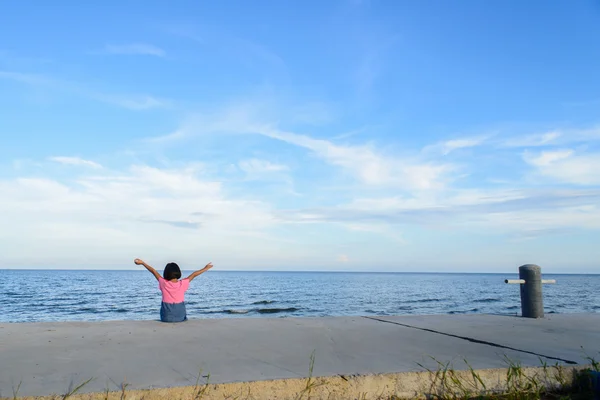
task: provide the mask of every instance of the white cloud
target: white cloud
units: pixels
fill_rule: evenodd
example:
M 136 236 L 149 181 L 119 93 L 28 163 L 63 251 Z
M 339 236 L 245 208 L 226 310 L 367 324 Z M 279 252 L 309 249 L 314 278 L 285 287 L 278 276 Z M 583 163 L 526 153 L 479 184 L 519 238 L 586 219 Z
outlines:
M 185 138 L 187 134 L 185 130 L 179 129 L 168 134 L 160 136 L 152 137 L 148 137 L 142 140 L 147 143 L 162 144 L 173 142 Z
M 566 150 L 548 151 L 544 151 L 536 155 L 526 152 L 524 156 L 526 162 L 539 167 L 544 167 L 548 166 L 557 161 L 566 159 L 573 155 L 573 150 L 568 149 Z
M 173 103 L 167 99 L 163 99 L 148 95 L 138 95 L 107 93 L 89 88 L 82 84 L 78 83 L 55 79 L 43 75 L 6 71 L 0 71 L 0 79 L 6 79 L 21 83 L 30 86 L 69 93 L 80 97 L 94 100 L 132 110 L 146 110 L 158 108 L 167 108 Z
M 367 146 L 346 146 L 336 145 L 326 140 L 312 138 L 308 136 L 283 131 L 267 126 L 255 126 L 253 132 L 310 150 L 326 161 L 349 171 L 363 182 L 369 185 L 387 185 L 400 186 L 409 189 L 429 189 L 442 187 L 444 175 L 451 171 L 453 166 L 449 164 L 439 164 L 406 160 L 388 157 L 378 154 L 371 148 Z
M 480 145 L 486 138 L 471 138 L 469 139 L 460 139 L 450 140 L 444 143 L 443 148 L 443 154 L 448 154 L 453 151 L 459 149 L 473 147 Z
M 260 113 L 260 107 L 244 104 L 214 113 L 201 115 L 197 120 L 187 120 L 169 139 L 176 140 L 201 134 L 256 134 L 307 150 L 330 165 L 340 168 L 356 179 L 359 183 L 341 194 L 332 189 L 332 198 L 355 198 L 335 205 L 320 206 L 274 211 L 277 221 L 307 227 L 316 224 L 330 224 L 347 229 L 350 234 L 362 235 L 377 234 L 390 239 L 394 234 L 400 243 L 411 243 L 412 237 L 404 234 L 404 226 L 419 226 L 434 230 L 455 229 L 482 236 L 489 231 L 499 234 L 528 237 L 559 233 L 575 229 L 600 230 L 600 209 L 594 206 L 600 199 L 600 194 L 595 192 L 543 190 L 522 188 L 531 181 L 517 181 L 513 178 L 502 184 L 524 189 L 489 189 L 453 187 L 457 166 L 440 158 L 439 153 L 447 154 L 458 149 L 481 146 L 484 153 L 502 146 L 501 142 L 486 135 L 448 140 L 425 148 L 436 152 L 405 152 L 400 156 L 384 152 L 370 144 L 339 144 L 330 139 L 323 139 L 278 128 L 288 122 L 284 119 L 277 123 L 269 123 L 278 119 Z M 587 156 L 579 162 L 572 162 L 579 158 L 571 149 L 528 154 L 526 161 L 538 170 L 544 169 L 550 175 L 548 168 L 567 161 L 563 181 L 585 183 L 598 182 L 592 167 L 584 170 L 584 164 L 598 165 L 594 155 Z M 550 132 L 536 137 L 523 138 L 521 145 L 555 144 L 569 136 L 562 133 Z M 468 173 L 479 166 L 465 162 L 461 167 Z M 507 172 L 511 174 L 523 172 L 522 162 Z M 379 193 L 380 197 L 366 198 L 363 193 L 367 190 L 371 193 Z M 488 159 L 486 167 L 505 153 L 499 153 Z M 255 169 L 270 169 L 257 163 Z M 252 169 L 249 163 L 239 169 Z
M 567 149 L 566 150 L 548 151 L 537 154 L 526 152 L 523 157 L 526 162 L 535 167 L 538 174 L 562 183 L 566 183 L 582 185 L 596 185 L 600 184 L 600 153 L 578 154 L 573 150 Z
M 106 54 L 121 55 L 144 55 L 160 57 L 166 57 L 166 52 L 162 49 L 156 46 L 147 44 L 139 43 L 133 43 L 131 44 L 116 45 L 110 44 L 105 46 L 104 50 L 102 52 Z
M 499 144 L 503 147 L 535 147 L 546 146 L 554 144 L 563 134 L 558 131 L 553 131 L 540 134 L 528 135 L 517 137 L 507 139 Z
M 263 112 L 266 107 L 258 101 L 250 103 L 246 103 L 227 108 L 209 111 L 198 112 L 187 116 L 173 132 L 160 136 L 148 137 L 144 141 L 164 144 L 178 142 L 198 135 L 207 134 L 219 134 L 223 133 L 234 134 L 245 134 L 255 132 L 260 126 L 255 121 L 257 115 Z
M 5 260 L 32 260 L 45 263 L 50 259 L 72 263 L 90 259 L 106 263 L 122 262 L 137 257 L 155 257 L 176 256 L 183 260 L 200 262 L 197 257 L 210 254 L 217 258 L 227 257 L 233 250 L 242 253 L 256 254 L 259 248 L 267 254 L 278 245 L 277 238 L 268 239 L 273 248 L 265 248 L 258 245 L 266 240 L 260 233 L 274 224 L 269 205 L 260 202 L 226 197 L 219 182 L 201 178 L 195 166 L 176 169 L 161 169 L 135 164 L 126 171 L 88 175 L 76 180 L 61 181 L 43 178 L 20 178 L 0 181 L 0 212 L 3 222 L 0 232 L 0 250 Z M 29 257 L 22 254 L 23 243 L 27 243 Z M 21 246 L 10 245 L 19 242 Z
M 569 146 L 575 144 L 583 144 L 588 145 L 600 141 L 600 128 L 596 126 L 590 128 L 568 129 L 557 129 L 545 133 L 529 135 L 518 136 L 498 141 L 496 144 L 500 147 L 541 147 L 564 146 Z
M 48 160 L 58 163 L 66 165 L 79 166 L 83 166 L 98 169 L 102 168 L 102 166 L 95 162 L 83 159 L 76 157 L 68 157 L 59 156 L 55 157 L 52 157 Z
M 132 110 L 146 110 L 160 108 L 168 108 L 172 103 L 168 100 L 158 98 L 151 96 L 110 95 L 102 94 L 91 94 L 91 96 L 100 101 Z
M 427 146 L 423 149 L 426 152 L 436 151 L 446 155 L 458 149 L 481 146 L 482 147 L 499 149 L 508 148 L 523 148 L 546 147 L 564 146 L 571 145 L 575 143 L 591 143 L 600 140 L 600 128 L 595 127 L 587 129 L 557 129 L 542 133 L 515 135 L 511 136 L 510 132 L 501 134 L 498 132 L 478 136 L 468 137 L 461 137 L 441 142 Z
M 487 134 L 486 136 L 481 136 L 462 138 L 453 139 L 441 142 L 430 146 L 426 146 L 422 151 L 427 152 L 434 151 L 439 152 L 444 155 L 447 155 L 456 150 L 467 148 L 475 147 L 483 145 L 489 138 Z
M 580 229 L 600 230 L 600 190 L 540 190 L 456 189 L 448 188 L 438 191 L 419 191 L 401 196 L 384 195 L 369 197 L 353 194 L 354 199 L 335 205 L 277 211 L 266 193 L 264 201 L 248 200 L 239 195 L 230 197 L 220 181 L 207 178 L 205 166 L 190 164 L 176 169 L 157 168 L 143 165 L 134 165 L 123 171 L 92 170 L 77 180 L 62 180 L 38 178 L 20 178 L 0 181 L 0 216 L 5 223 L 0 228 L 0 250 L 4 260 L 17 260 L 20 265 L 51 261 L 61 266 L 74 265 L 85 260 L 117 266 L 134 257 L 146 257 L 152 260 L 174 257 L 188 264 L 207 254 L 215 261 L 230 260 L 240 267 L 265 259 L 287 263 L 297 259 L 308 244 L 318 243 L 313 233 L 329 226 L 333 229 L 346 228 L 349 236 L 336 238 L 333 244 L 343 244 L 358 238 L 365 244 L 376 235 L 389 245 L 390 253 L 400 245 L 423 246 L 407 227 L 416 226 L 435 232 L 447 230 L 449 235 L 469 233 L 480 235 L 490 232 L 528 238 Z M 311 257 L 325 263 L 332 262 L 330 247 L 324 246 L 311 252 Z M 352 254 L 352 264 L 366 260 L 368 252 Z M 342 249 L 337 261 L 350 265 L 350 260 Z M 86 166 L 86 160 L 67 158 L 67 163 Z M 275 164 L 259 162 L 255 164 L 268 169 Z M 26 243 L 29 256 L 21 253 Z M 233 259 L 235 254 L 243 254 L 245 258 Z M 310 227 L 320 223 L 318 230 Z
M 263 108 L 255 103 L 243 103 L 217 112 L 200 114 L 188 119 L 173 133 L 163 136 L 148 139 L 148 141 L 161 143 L 179 140 L 201 134 L 256 134 L 309 150 L 329 164 L 342 168 L 363 183 L 372 186 L 388 186 L 412 190 L 421 190 L 438 189 L 444 187 L 449 174 L 455 169 L 454 165 L 447 162 L 442 163 L 421 160 L 418 154 L 413 158 L 382 154 L 371 146 L 365 145 L 339 145 L 324 139 L 316 139 L 309 136 L 282 130 L 265 121 L 269 119 L 262 116 Z
M 271 163 L 270 161 L 258 159 L 246 159 L 248 160 L 243 160 L 238 163 L 240 169 L 245 172 L 249 174 L 257 174 L 277 172 L 287 171 L 289 169 L 286 165 Z
M 448 229 L 477 232 L 492 231 L 496 234 L 525 235 L 540 235 L 572 229 L 600 229 L 600 190 L 508 190 L 456 189 L 433 195 L 426 194 L 414 197 L 390 197 L 358 198 L 348 203 L 330 207 L 320 207 L 308 209 L 290 210 L 280 213 L 280 218 L 291 223 L 339 223 L 353 230 L 365 230 L 379 233 L 385 237 L 394 232 L 398 232 L 398 227 L 417 225 L 433 230 Z M 410 236 L 401 239 L 411 240 Z

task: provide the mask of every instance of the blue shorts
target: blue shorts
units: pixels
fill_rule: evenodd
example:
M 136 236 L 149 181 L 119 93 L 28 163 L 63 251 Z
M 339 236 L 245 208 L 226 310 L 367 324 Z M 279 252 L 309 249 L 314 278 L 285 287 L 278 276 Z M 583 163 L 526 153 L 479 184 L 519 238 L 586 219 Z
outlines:
M 169 303 L 161 302 L 160 318 L 162 322 L 182 322 L 187 320 L 186 309 L 184 302 L 178 303 Z

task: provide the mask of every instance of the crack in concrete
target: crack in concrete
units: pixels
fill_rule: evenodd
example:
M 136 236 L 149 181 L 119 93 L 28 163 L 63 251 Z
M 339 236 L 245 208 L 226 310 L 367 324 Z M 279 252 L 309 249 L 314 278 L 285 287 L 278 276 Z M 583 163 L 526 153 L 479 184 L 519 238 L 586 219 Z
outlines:
M 556 357 L 549 356 L 541 354 L 526 350 L 519 349 L 495 343 L 473 338 L 437 331 L 432 329 L 419 327 L 392 321 L 377 318 L 373 317 L 365 316 L 363 318 L 369 319 L 380 322 L 388 323 L 405 327 L 424 331 L 437 334 L 443 335 L 468 341 L 474 343 L 486 345 L 494 347 L 506 349 L 524 353 L 553 360 L 560 361 L 568 364 L 577 365 L 577 362 Z

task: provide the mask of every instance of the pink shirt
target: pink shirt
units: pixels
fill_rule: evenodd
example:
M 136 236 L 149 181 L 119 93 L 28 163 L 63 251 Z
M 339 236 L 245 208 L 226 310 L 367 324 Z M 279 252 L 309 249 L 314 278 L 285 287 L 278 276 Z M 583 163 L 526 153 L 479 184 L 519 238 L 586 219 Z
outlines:
M 184 279 L 174 282 L 168 281 L 161 277 L 159 279 L 159 288 L 162 293 L 162 301 L 166 303 L 180 303 L 184 302 L 184 293 L 188 290 L 189 286 L 189 279 Z

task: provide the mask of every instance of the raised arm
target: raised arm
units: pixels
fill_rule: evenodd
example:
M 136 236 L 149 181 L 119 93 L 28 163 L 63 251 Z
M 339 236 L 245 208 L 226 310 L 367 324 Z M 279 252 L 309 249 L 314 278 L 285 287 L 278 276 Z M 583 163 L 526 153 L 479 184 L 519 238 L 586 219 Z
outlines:
M 150 272 L 154 275 L 157 280 L 159 280 L 161 277 L 159 273 L 151 266 L 144 262 L 143 260 L 139 259 L 135 259 L 134 262 L 137 265 L 142 265 Z
M 187 279 L 190 281 L 191 281 L 196 277 L 212 268 L 214 268 L 213 267 L 212 263 L 209 263 L 202 269 L 194 272 L 185 279 Z

